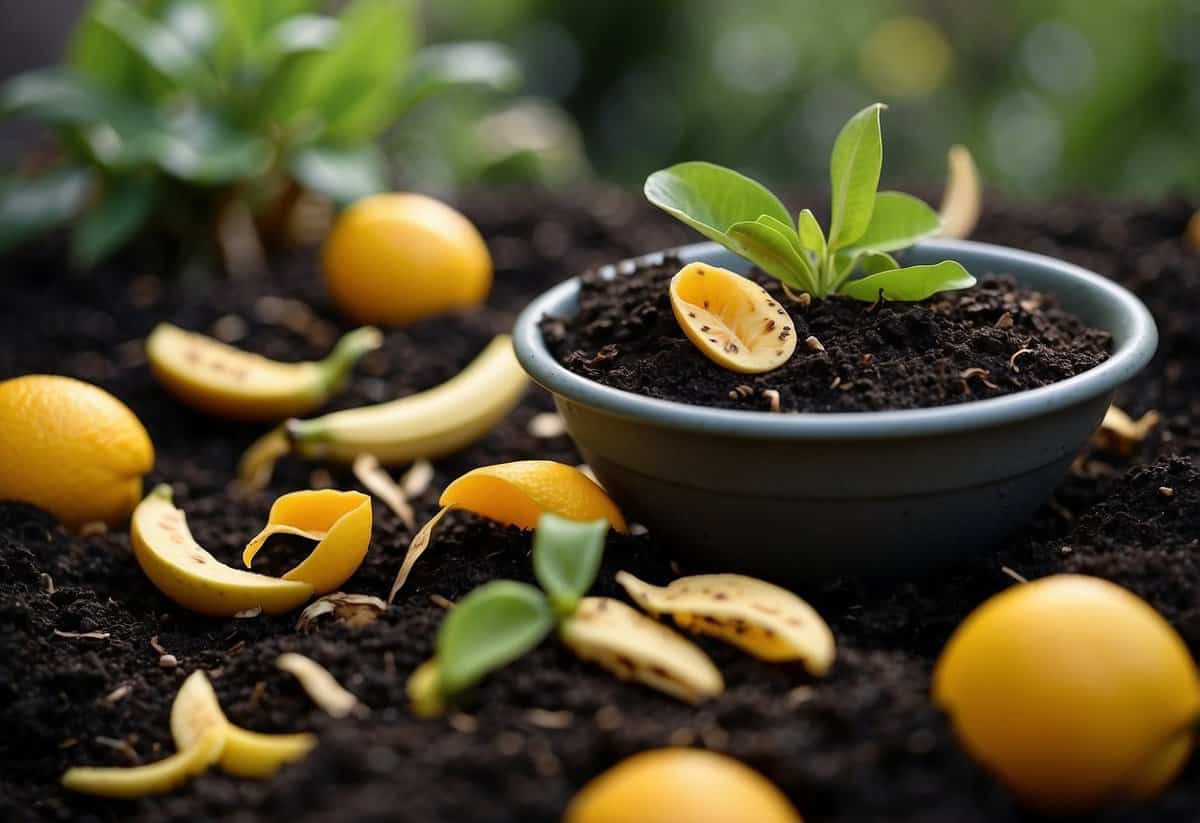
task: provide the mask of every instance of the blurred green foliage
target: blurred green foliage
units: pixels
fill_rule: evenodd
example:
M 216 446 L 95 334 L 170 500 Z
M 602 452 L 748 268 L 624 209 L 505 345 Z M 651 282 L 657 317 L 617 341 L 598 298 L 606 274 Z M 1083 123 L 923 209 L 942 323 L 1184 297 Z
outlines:
M 0 114 L 32 116 L 54 128 L 62 148 L 48 163 L 0 184 L 0 251 L 42 231 L 72 220 L 71 255 L 82 266 L 97 262 L 123 246 L 152 221 L 197 247 L 213 237 L 225 214 L 249 215 L 242 224 L 268 231 L 303 188 L 342 203 L 391 186 L 387 157 L 375 143 L 399 117 L 427 97 L 464 84 L 510 92 L 520 81 L 519 70 L 502 47 L 487 43 L 450 44 L 418 50 L 414 10 L 408 0 L 351 0 L 335 16 L 321 13 L 319 0 L 93 0 L 77 24 L 67 64 L 14 77 L 0 92 Z
M 597 173 L 632 184 L 672 162 L 702 159 L 728 165 L 765 180 L 827 186 L 823 151 L 848 116 L 875 99 L 889 103 L 888 174 L 894 183 L 928 185 L 943 178 L 947 146 L 959 141 L 971 147 L 990 186 L 1024 194 L 1044 195 L 1076 189 L 1153 194 L 1174 187 L 1200 188 L 1200 5 L 1194 0 L 865 0 L 832 3 L 825 0 L 608 0 L 602 3 L 564 0 L 426 0 L 424 8 L 432 35 L 500 38 L 522 55 L 531 91 L 557 100 L 578 119 Z

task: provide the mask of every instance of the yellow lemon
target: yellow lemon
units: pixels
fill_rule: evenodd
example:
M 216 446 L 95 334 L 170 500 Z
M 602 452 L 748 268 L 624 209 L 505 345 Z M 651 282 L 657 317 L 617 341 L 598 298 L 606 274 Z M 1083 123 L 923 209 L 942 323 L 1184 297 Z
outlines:
M 91 384 L 63 376 L 29 375 L 0 382 L 0 499 L 27 501 L 48 511 L 72 529 L 94 521 L 115 525 L 127 519 L 141 497 L 143 476 L 154 466 L 154 449 L 145 428 L 131 410 L 111 394 Z
M 1200 712 L 1200 675 L 1181 638 L 1152 607 L 1125 589 L 1097 578 L 1075 575 L 1057 575 L 1007 590 L 977 608 L 951 637 L 934 671 L 934 698 L 946 709 L 965 748 L 1030 806 L 1055 814 L 1087 812 L 1108 801 L 1147 798 L 1161 791 L 1176 776 L 1191 751 L 1194 725 Z
M 801 823 L 802 818 L 780 790 L 755 770 L 728 756 L 705 750 L 681 748 L 666 748 L 643 752 L 626 759 L 588 783 L 571 802 L 564 815 L 564 823 L 684 823 L 740 823 L 747 820 L 756 823 Z
M 439 501 L 441 506 L 465 509 L 493 520 L 525 529 L 535 529 L 542 514 L 549 512 L 570 520 L 589 521 L 604 518 L 618 531 L 627 531 L 626 522 L 617 507 L 600 486 L 574 467 L 553 461 L 541 460 L 526 460 L 480 467 L 460 476 L 445 489 Z
M 356 322 L 399 325 L 458 308 L 478 305 L 486 298 L 492 282 L 493 264 L 485 243 L 475 226 L 457 210 L 428 196 L 408 193 L 389 193 L 370 196 L 354 204 L 339 217 L 326 240 L 322 256 L 328 292 L 343 313 Z

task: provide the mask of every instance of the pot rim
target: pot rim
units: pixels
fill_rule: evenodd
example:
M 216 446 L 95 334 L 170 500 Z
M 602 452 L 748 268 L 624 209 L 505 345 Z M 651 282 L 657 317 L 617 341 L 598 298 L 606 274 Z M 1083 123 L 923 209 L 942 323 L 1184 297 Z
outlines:
M 956 253 L 981 256 L 1000 269 L 1006 264 L 1040 268 L 1064 282 L 1081 283 L 1120 315 L 1125 335 L 1105 362 L 1087 371 L 1050 385 L 1003 396 L 938 407 L 870 412 L 814 412 L 775 414 L 765 412 L 722 409 L 653 398 L 606 386 L 572 372 L 558 362 L 546 347 L 538 324 L 543 316 L 570 314 L 565 309 L 579 292 L 579 277 L 572 278 L 544 292 L 520 313 L 513 333 L 517 359 L 533 380 L 555 395 L 617 417 L 703 434 L 774 440 L 883 439 L 944 434 L 1014 423 L 1054 412 L 1104 396 L 1140 371 L 1155 354 L 1158 336 L 1155 323 L 1147 307 L 1127 289 L 1098 274 L 1052 257 L 992 244 L 953 240 L 928 240 L 914 246 L 923 252 L 954 257 Z M 666 254 L 677 254 L 692 258 L 726 250 L 717 243 L 701 242 L 652 253 L 603 267 L 600 272 L 613 276 L 633 265 L 660 262 Z

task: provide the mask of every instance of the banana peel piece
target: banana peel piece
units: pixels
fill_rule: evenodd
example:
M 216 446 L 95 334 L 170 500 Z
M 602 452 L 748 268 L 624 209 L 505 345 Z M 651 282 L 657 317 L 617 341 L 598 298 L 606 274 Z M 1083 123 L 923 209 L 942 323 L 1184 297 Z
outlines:
M 528 385 L 528 377 L 517 361 L 510 335 L 499 335 L 455 377 L 431 389 L 385 403 L 336 412 L 308 420 L 291 419 L 250 446 L 240 462 L 238 484 L 245 489 L 260 489 L 269 481 L 275 461 L 286 454 L 295 453 L 307 459 L 352 463 L 362 452 L 374 455 L 381 465 L 395 465 L 451 454 L 487 435 L 516 406 Z
M 529 530 L 535 529 L 541 516 L 549 512 L 574 521 L 590 521 L 603 518 L 618 532 L 628 531 L 627 522 L 614 502 L 594 480 L 573 466 L 549 460 L 525 460 L 479 467 L 459 477 L 444 490 L 438 502 L 443 508 L 413 537 L 389 596 L 390 603 L 403 586 L 416 562 L 429 546 L 433 529 L 444 516 L 454 509 L 465 510 L 497 522 Z
M 811 606 L 790 591 L 755 578 L 732 574 L 699 575 L 680 578 L 663 587 L 645 583 L 626 571 L 616 574 L 616 580 L 642 609 L 656 616 L 669 614 L 681 628 L 697 633 L 714 636 L 731 643 L 761 659 L 773 662 L 799 660 L 812 675 L 821 676 L 827 673 L 836 655 L 834 638 L 827 624 Z
M 577 656 L 605 667 L 621 679 L 637 681 L 684 701 L 695 704 L 718 695 L 724 690 L 723 677 L 702 649 L 675 632 L 618 600 L 600 597 L 587 597 L 582 599 L 575 613 L 563 622 L 558 630 L 560 638 Z
M 224 728 L 226 739 L 218 763 L 223 770 L 236 776 L 251 778 L 263 778 L 272 776 L 286 763 L 302 759 L 318 744 L 316 736 L 309 733 L 287 734 L 265 734 L 244 729 L 229 722 L 220 707 L 217 696 L 204 672 L 197 670 L 188 677 L 181 687 L 172 706 L 170 721 L 172 736 L 178 749 L 185 750 L 194 745 L 212 728 Z
M 937 236 L 956 239 L 966 239 L 972 234 L 979 220 L 982 209 L 982 188 L 976 164 L 969 149 L 962 145 L 954 145 L 948 151 L 948 176 L 940 209 L 942 228 Z
M 345 381 L 354 364 L 365 354 L 380 347 L 384 338 L 378 328 L 364 327 L 350 332 L 340 339 L 327 358 L 315 362 L 283 363 L 241 350 L 207 336 L 162 323 L 157 326 L 146 341 L 147 359 L 156 378 L 170 393 L 186 405 L 208 414 L 229 419 L 256 422 L 274 422 L 290 417 L 309 413 L 320 407 Z
M 74 767 L 65 772 L 61 781 L 64 788 L 81 793 L 106 797 L 128 799 L 169 792 L 184 784 L 189 778 L 201 774 L 220 758 L 227 741 L 226 727 L 213 724 L 200 734 L 190 746 L 158 762 L 138 767 Z
M 241 570 L 225 565 L 196 543 L 188 528 L 184 512 L 173 505 L 170 487 L 164 484 L 155 488 L 136 508 L 131 519 L 131 540 L 138 563 L 151 582 L 166 596 L 188 609 L 208 616 L 231 617 L 240 612 L 256 608 L 273 615 L 293 610 L 309 599 L 313 592 L 313 584 L 299 580 L 286 580 Z
M 372 528 L 372 508 L 370 496 L 358 492 L 326 489 L 299 491 L 283 495 L 272 505 L 267 525 L 245 545 L 242 562 L 250 569 L 253 559 L 269 537 L 276 534 L 289 534 L 317 541 L 317 546 L 301 563 L 282 575 L 283 580 L 305 582 L 317 593 L 322 594 L 336 590 L 359 568 L 369 548 Z

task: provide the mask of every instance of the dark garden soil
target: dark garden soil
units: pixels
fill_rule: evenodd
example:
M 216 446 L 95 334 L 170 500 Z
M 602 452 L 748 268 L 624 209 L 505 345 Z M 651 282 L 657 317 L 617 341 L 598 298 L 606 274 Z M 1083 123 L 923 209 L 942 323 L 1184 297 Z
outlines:
M 789 314 L 799 343 L 795 354 L 783 365 L 764 374 L 736 374 L 713 363 L 684 335 L 673 313 L 668 294 L 670 280 L 681 266 L 677 258 L 668 258 L 613 278 L 590 271 L 583 279 L 578 313 L 572 318 L 545 318 L 541 326 L 552 353 L 572 371 L 605 385 L 661 399 L 734 409 L 768 410 L 772 404 L 764 392 L 777 391 L 781 412 L 841 412 L 917 408 L 959 403 L 1048 385 L 1089 369 L 1107 358 L 1109 335 L 1090 328 L 1057 307 L 1053 296 L 1019 288 L 1011 278 L 984 273 L 975 289 L 940 296 L 923 304 L 873 304 L 837 297 L 804 306 L 788 298 L 778 281 L 757 270 L 751 274 Z
M 1164 424 L 1129 461 L 1089 454 L 1028 526 L 995 555 L 932 579 L 910 582 L 829 581 L 802 592 L 829 620 L 838 640 L 838 661 L 828 680 L 812 681 L 799 668 L 766 664 L 702 639 L 728 681 L 725 695 L 697 709 L 611 677 L 549 644 L 484 682 L 460 714 L 418 721 L 405 710 L 405 676 L 428 655 L 442 611 L 434 596 L 455 599 L 492 577 L 529 578 L 530 536 L 464 516 L 450 517 L 390 611 L 364 629 L 325 624 L 308 636 L 294 631 L 294 616 L 213 621 L 190 615 L 161 596 L 140 573 L 123 530 L 88 538 L 66 534 L 50 517 L 22 504 L 0 505 L 0 819 L 266 820 L 553 821 L 581 784 L 622 757 L 648 747 L 676 744 L 709 746 L 741 758 L 780 785 L 810 821 L 1024 821 L 1007 794 L 960 752 L 928 693 L 930 668 L 949 633 L 981 600 L 1013 583 L 1006 569 L 1030 577 L 1072 570 L 1110 577 L 1150 600 L 1200 653 L 1200 475 L 1191 461 L 1200 450 L 1200 256 L 1180 239 L 1195 203 L 1172 200 L 1152 206 L 1081 200 L 1037 208 L 998 206 L 988 211 L 976 237 L 1064 257 L 1116 278 L 1144 297 L 1158 317 L 1163 341 L 1152 367 L 1119 393 L 1119 403 L 1134 415 L 1157 408 Z M 200 543 L 231 563 L 279 493 L 314 484 L 353 485 L 349 472 L 285 460 L 269 491 L 245 500 L 226 493 L 238 455 L 261 429 L 209 420 L 178 406 L 156 387 L 139 344 L 158 319 L 223 335 L 254 351 L 290 359 L 319 356 L 342 327 L 322 293 L 311 252 L 278 258 L 268 276 L 213 284 L 165 279 L 134 264 L 116 264 L 90 279 L 68 275 L 56 243 L 3 260 L 0 306 L 0 378 L 38 370 L 66 373 L 102 384 L 130 404 L 147 425 L 159 454 L 150 482 L 170 481 Z M 528 299 L 555 281 L 596 264 L 688 240 L 687 232 L 630 196 L 595 189 L 574 195 L 488 194 L 462 204 L 487 235 L 498 264 L 498 284 L 485 312 L 430 320 L 387 335 L 386 347 L 363 363 L 337 408 L 379 401 L 435 385 L 464 366 Z M 207 670 L 232 721 L 260 731 L 317 731 L 321 744 L 307 759 L 260 783 L 209 773 L 171 795 L 129 803 L 70 796 L 56 782 L 67 766 L 155 761 L 169 752 L 168 709 L 179 683 L 197 667 Z M 435 512 L 437 491 L 459 473 L 482 463 L 535 457 L 578 462 L 567 438 L 537 440 L 525 431 L 532 414 L 552 408 L 546 394 L 531 390 L 519 410 L 475 448 L 437 463 L 436 486 L 417 501 L 419 519 Z M 371 709 L 369 716 L 332 721 L 272 661 L 286 649 L 322 662 Z M 344 590 L 385 596 L 411 534 L 380 505 L 370 555 Z M 598 591 L 616 596 L 612 575 L 620 567 L 659 583 L 673 574 L 651 535 L 611 537 Z M 1105 821 L 1195 821 L 1200 818 L 1199 757 L 1170 791 L 1145 807 L 1108 810 Z M 953 366 L 989 368 L 997 385 L 1007 380 L 1008 350 Z M 886 308 L 901 329 L 917 314 Z M 160 667 L 160 648 L 178 659 L 176 668 Z M 66 637 L 61 632 L 101 632 L 103 638 Z

